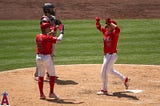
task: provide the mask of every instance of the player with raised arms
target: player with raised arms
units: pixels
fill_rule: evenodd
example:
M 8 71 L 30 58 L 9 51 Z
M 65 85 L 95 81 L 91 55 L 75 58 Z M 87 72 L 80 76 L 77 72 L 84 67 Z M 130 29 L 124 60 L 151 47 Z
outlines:
M 96 27 L 101 33 L 102 31 L 103 36 L 104 50 L 103 48 L 104 53 L 103 64 L 101 69 L 101 73 L 102 85 L 101 90 L 96 93 L 99 95 L 104 95 L 108 94 L 107 84 L 108 82 L 108 73 L 110 72 L 114 75 L 122 80 L 126 88 L 127 90 L 129 86 L 129 81 L 128 77 L 126 77 L 119 72 L 114 69 L 113 66 L 116 61 L 118 57 L 117 52 L 117 46 L 118 40 L 120 33 L 120 29 L 116 22 L 112 19 L 108 18 L 106 20 L 106 26 L 101 26 L 100 22 L 100 18 L 98 17 L 96 17 Z

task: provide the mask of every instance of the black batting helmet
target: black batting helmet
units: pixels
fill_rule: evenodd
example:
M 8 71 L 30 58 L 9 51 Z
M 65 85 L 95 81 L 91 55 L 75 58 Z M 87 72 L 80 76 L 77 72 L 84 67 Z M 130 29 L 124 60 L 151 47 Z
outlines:
M 55 5 L 54 5 L 50 3 L 44 3 L 43 7 L 43 11 L 44 13 L 48 13 L 54 15 L 55 15 L 55 11 L 52 10 L 55 8 Z

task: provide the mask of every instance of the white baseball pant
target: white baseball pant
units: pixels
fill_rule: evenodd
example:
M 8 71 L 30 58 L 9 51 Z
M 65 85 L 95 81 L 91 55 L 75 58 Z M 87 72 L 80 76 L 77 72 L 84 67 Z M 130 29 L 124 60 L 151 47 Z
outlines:
M 43 77 L 45 76 L 45 69 L 46 69 L 49 75 L 52 76 L 56 76 L 55 71 L 55 69 L 53 61 L 51 55 L 49 55 L 37 54 L 36 57 L 37 66 L 38 70 L 38 76 Z
M 112 53 L 114 54 L 108 54 L 104 55 L 103 64 L 101 69 L 101 73 L 102 85 L 102 90 L 107 91 L 108 76 L 109 71 L 110 72 L 114 75 L 119 78 L 123 81 L 125 80 L 125 76 L 124 76 L 120 73 L 114 69 L 113 68 L 114 63 L 115 63 L 118 58 L 117 53 Z

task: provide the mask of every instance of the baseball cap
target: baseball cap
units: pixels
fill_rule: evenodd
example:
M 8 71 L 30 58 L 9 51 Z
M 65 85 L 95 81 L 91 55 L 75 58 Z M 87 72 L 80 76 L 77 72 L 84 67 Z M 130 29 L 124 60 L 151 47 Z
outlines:
M 46 28 L 50 28 L 50 23 L 44 22 L 46 23 L 42 23 L 40 26 L 41 30 L 45 30 Z

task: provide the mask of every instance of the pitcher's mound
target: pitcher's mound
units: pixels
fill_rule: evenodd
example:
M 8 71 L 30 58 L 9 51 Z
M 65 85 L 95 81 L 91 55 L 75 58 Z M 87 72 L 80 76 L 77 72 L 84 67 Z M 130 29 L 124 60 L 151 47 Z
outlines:
M 57 80 L 55 86 L 55 93 L 59 96 L 59 100 L 48 99 L 49 87 L 49 83 L 44 81 L 44 92 L 47 97 L 44 101 L 39 99 L 39 94 L 37 82 L 33 78 L 33 74 L 36 68 L 29 68 L 21 69 L 10 71 L 0 73 L 0 94 L 7 90 L 8 94 L 8 99 L 11 106 L 64 106 L 62 105 L 75 106 L 76 103 L 80 106 L 136 106 L 158 106 L 160 103 L 160 93 L 159 95 L 160 89 L 160 66 L 134 65 L 115 65 L 115 69 L 127 76 L 131 79 L 129 89 L 132 90 L 137 90 L 135 89 L 143 90 L 143 92 L 136 93 L 125 91 L 125 87 L 121 81 L 113 75 L 109 74 L 109 79 L 108 86 L 109 96 L 101 95 L 103 96 L 96 95 L 96 93 L 101 87 L 101 82 L 100 73 L 101 65 L 97 64 L 86 64 L 82 65 L 60 65 L 56 66 L 56 72 L 59 78 Z M 3 100 L 1 95 L 0 100 Z

